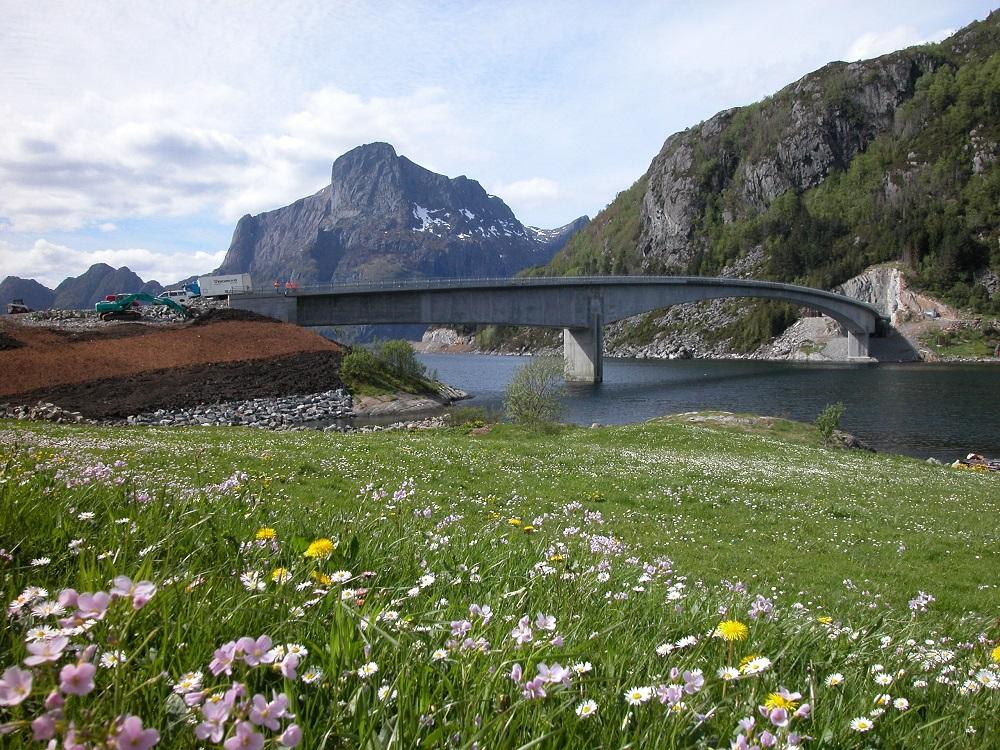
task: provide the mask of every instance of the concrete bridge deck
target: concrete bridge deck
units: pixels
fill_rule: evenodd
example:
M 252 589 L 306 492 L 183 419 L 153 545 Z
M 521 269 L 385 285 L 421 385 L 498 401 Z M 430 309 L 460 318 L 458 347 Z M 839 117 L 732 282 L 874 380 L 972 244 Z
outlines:
M 869 335 L 881 335 L 887 322 L 873 305 L 832 292 L 776 282 L 708 277 L 557 277 L 501 279 L 455 279 L 327 285 L 280 292 L 264 289 L 230 297 L 230 305 L 304 326 L 383 324 L 490 324 L 563 328 L 567 380 L 585 382 L 602 381 L 602 326 L 624 318 L 686 302 L 733 297 L 774 299 L 806 307 L 836 319 L 847 334 L 849 359 L 867 359 Z

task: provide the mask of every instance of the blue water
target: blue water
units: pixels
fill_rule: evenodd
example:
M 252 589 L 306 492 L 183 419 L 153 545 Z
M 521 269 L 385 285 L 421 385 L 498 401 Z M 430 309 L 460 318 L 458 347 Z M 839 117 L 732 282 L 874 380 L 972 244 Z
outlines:
M 737 360 L 651 360 L 605 359 L 603 384 L 567 387 L 564 420 L 579 424 L 619 424 L 641 421 L 666 414 L 705 409 L 747 412 L 811 422 L 826 405 L 840 400 L 846 407 L 840 426 L 880 451 L 950 460 L 973 451 L 1000 458 L 1000 365 L 928 364 L 923 363 L 863 365 L 796 363 Z M 466 354 L 420 354 L 419 359 L 443 381 L 474 394 L 469 404 L 501 409 L 504 389 L 525 358 Z

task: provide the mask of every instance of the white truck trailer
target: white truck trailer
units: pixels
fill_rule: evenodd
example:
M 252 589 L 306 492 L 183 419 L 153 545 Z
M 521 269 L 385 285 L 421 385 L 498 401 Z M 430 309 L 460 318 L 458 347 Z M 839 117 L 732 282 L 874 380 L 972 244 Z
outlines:
M 201 297 L 216 297 L 252 291 L 251 277 L 248 273 L 239 274 L 212 276 L 204 276 L 197 279 Z

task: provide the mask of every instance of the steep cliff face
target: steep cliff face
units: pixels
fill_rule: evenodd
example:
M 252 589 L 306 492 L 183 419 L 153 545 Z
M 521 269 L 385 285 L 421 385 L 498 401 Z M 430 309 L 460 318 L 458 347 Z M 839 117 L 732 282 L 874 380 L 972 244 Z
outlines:
M 450 178 L 430 171 L 401 156 L 387 143 L 372 143 L 352 150 L 335 161 L 329 186 L 286 207 L 240 220 L 220 273 L 248 272 L 257 280 L 290 278 L 306 284 L 361 279 L 479 276 L 510 276 L 528 265 L 545 264 L 576 230 L 587 222 L 586 217 L 554 231 L 524 226 L 501 199 L 487 194 L 479 183 L 464 176 Z
M 1000 10 L 936 45 L 919 46 L 857 63 L 831 63 L 756 104 L 726 111 L 667 139 L 645 175 L 623 192 L 560 252 L 542 274 L 679 274 L 716 275 L 741 258 L 757 257 L 752 276 L 831 289 L 874 264 L 901 260 L 916 286 L 981 313 L 1000 313 L 1000 289 L 990 283 L 1000 272 Z M 745 303 L 742 323 L 729 323 L 712 335 L 727 338 L 734 351 L 753 351 L 794 312 L 776 305 Z

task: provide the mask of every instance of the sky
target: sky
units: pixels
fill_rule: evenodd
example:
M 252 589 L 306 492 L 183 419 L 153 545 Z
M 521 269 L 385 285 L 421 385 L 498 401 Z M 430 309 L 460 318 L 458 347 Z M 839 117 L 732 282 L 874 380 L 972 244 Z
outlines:
M 359 144 L 385 140 L 416 163 L 449 176 L 466 175 L 506 201 L 523 223 L 548 229 L 597 212 L 642 175 L 666 138 L 727 108 L 757 101 L 830 61 L 866 59 L 914 44 L 939 40 L 992 10 L 981 0 L 841 0 L 835 4 L 821 0 L 642 0 L 595 2 L 282 0 L 60 1 L 0 0 L 0 274 L 34 278 L 50 286 L 101 261 L 167 283 L 218 267 L 240 216 L 282 207 L 325 186 L 335 158 Z

